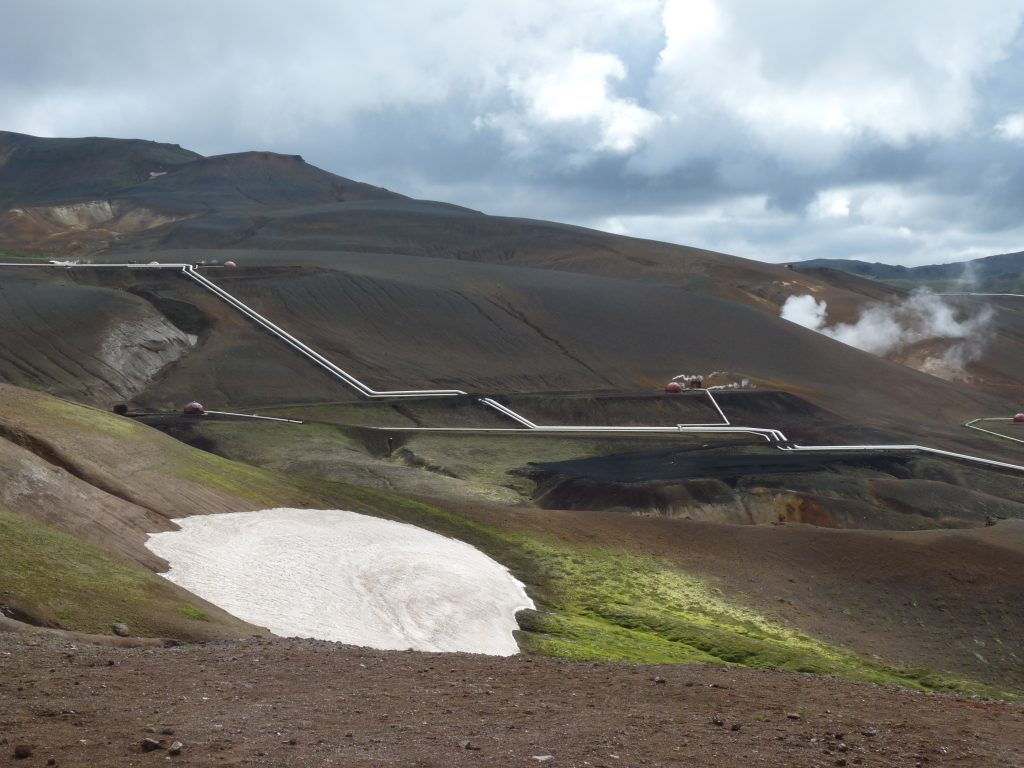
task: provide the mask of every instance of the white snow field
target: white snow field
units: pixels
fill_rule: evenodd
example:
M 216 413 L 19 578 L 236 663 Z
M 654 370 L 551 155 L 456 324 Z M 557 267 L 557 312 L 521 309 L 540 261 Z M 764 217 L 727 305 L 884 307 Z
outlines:
M 414 526 L 341 510 L 278 509 L 196 516 L 174 520 L 182 530 L 152 534 L 145 546 L 171 564 L 165 577 L 234 615 L 281 636 L 318 638 L 374 648 L 477 653 L 506 656 L 519 652 L 513 634 L 516 610 L 534 607 L 523 586 L 503 566 L 468 544 Z

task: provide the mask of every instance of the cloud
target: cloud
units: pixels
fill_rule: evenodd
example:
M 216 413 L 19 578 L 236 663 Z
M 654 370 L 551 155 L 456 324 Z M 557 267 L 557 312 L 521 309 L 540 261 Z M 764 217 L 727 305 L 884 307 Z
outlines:
M 523 151 L 539 139 L 537 134 L 554 127 L 571 129 L 570 135 L 576 142 L 583 140 L 588 151 L 631 152 L 659 121 L 658 116 L 629 99 L 618 97 L 612 91 L 612 83 L 626 78 L 626 68 L 618 57 L 609 53 L 598 53 L 577 49 L 541 68 L 524 75 L 510 75 L 508 86 L 514 98 L 511 110 L 479 116 L 475 123 L 478 127 L 489 127 L 498 129 L 509 142 Z
M 978 7 L 910 0 L 886 4 L 826 4 L 785 0 L 768 4 L 749 0 L 667 0 L 662 16 L 667 39 L 651 86 L 659 113 L 672 113 L 681 122 L 717 117 L 716 134 L 725 122 L 727 134 L 746 134 L 749 141 L 787 163 L 818 169 L 840 162 L 850 144 L 866 140 L 901 146 L 920 138 L 948 138 L 970 126 L 975 105 L 975 81 L 1002 57 L 1020 22 L 1021 3 L 986 0 Z M 677 163 L 702 147 L 702 141 L 658 152 L 659 161 L 672 154 Z
M 262 148 L 297 154 L 334 172 L 422 197 L 444 199 L 488 212 L 568 221 L 776 261 L 829 256 L 920 264 L 1021 249 L 1024 232 L 1016 202 L 1024 196 L 1024 172 L 1016 158 L 1024 130 L 1019 93 L 1024 86 L 1023 0 L 895 0 L 886 4 L 813 3 L 806 0 L 519 0 L 514 3 L 394 0 L 382 4 L 308 0 L 298 3 L 180 0 L 171 12 L 131 0 L 37 0 L 5 8 L 0 43 L 0 128 L 48 136 L 108 135 L 172 141 L 206 154 Z
M 813 203 L 808 206 L 808 215 L 817 219 L 849 218 L 851 211 L 851 200 L 849 192 L 839 189 L 827 189 L 819 192 Z
M 1015 113 L 1006 116 L 997 123 L 995 127 L 995 131 L 1001 138 L 1012 141 L 1024 141 L 1024 113 Z

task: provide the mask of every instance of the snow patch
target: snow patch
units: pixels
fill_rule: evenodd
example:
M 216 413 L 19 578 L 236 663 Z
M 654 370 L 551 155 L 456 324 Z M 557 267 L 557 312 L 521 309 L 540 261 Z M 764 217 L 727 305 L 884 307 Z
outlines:
M 382 649 L 412 649 L 425 651 L 468 652 L 505 656 L 519 652 L 512 633 L 517 627 L 515 612 L 534 607 L 522 584 L 513 578 L 506 568 L 470 545 L 413 526 L 342 510 L 279 509 L 197 516 L 175 520 L 182 530 L 152 534 L 145 546 L 171 564 L 165 577 L 242 619 L 267 628 L 276 635 L 316 638 Z

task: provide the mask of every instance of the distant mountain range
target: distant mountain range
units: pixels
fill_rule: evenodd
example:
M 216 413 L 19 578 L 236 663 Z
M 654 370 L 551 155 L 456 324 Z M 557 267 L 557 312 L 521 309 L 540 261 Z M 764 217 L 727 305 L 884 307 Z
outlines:
M 958 290 L 984 292 L 1024 292 L 1024 251 L 997 255 L 956 263 L 911 267 L 842 259 L 816 259 L 792 263 L 793 268 L 801 270 L 824 269 L 836 270 L 905 287 L 923 285 L 939 290 L 954 291 Z

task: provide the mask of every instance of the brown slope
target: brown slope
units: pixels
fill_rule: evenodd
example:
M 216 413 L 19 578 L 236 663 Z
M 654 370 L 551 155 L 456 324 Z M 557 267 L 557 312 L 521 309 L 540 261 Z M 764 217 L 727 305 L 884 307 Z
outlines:
M 154 429 L 127 418 L 16 387 L 0 384 L 0 429 L 6 439 L 26 448 L 44 461 L 97 488 L 128 503 L 128 516 L 145 515 L 128 521 L 135 531 L 148 530 L 148 524 L 160 521 L 149 513 L 168 519 L 196 514 L 249 510 L 290 503 L 316 505 L 318 498 L 282 477 L 222 459 L 187 446 Z M 78 509 L 47 505 L 51 517 L 44 519 L 74 533 Z M 49 475 L 46 481 L 58 484 L 65 475 Z
M 1008 768 L 1024 760 L 1018 736 L 1024 713 L 1019 705 L 919 694 L 802 675 L 706 667 L 653 667 L 393 652 L 373 652 L 311 641 L 254 641 L 153 651 L 81 648 L 50 642 L 35 647 L 0 636 L 0 694 L 8 705 L 0 719 L 8 736 L 8 755 L 18 743 L 33 748 L 32 764 L 52 758 L 60 765 L 128 766 L 160 761 L 173 740 L 185 744 L 174 764 L 203 765 L 488 766 L 544 765 L 759 766 L 857 765 L 873 768 L 914 764 Z M 163 741 L 164 748 L 147 755 L 140 750 L 143 737 Z
M 685 287 L 551 270 L 457 262 L 395 256 L 384 257 L 337 255 L 332 271 L 306 274 L 284 271 L 215 275 L 224 287 L 376 386 L 451 386 L 486 391 L 657 389 L 674 374 L 720 370 L 798 392 L 856 422 L 882 426 L 923 420 L 956 423 L 979 409 L 998 408 L 995 401 L 846 346 L 747 305 Z
M 61 459 L 53 453 L 47 444 L 4 424 L 0 429 L 5 438 L 0 440 L 0 473 L 6 478 L 0 489 L 0 506 L 53 527 L 112 553 L 131 559 L 152 570 L 166 570 L 166 563 L 142 547 L 148 534 L 175 528 L 167 518 L 143 506 L 133 503 L 77 477 L 61 464 Z M 36 452 L 18 443 L 31 445 Z
M 1010 410 L 1013 405 L 873 357 L 775 317 L 773 313 L 682 285 L 536 269 L 393 255 L 331 254 L 329 268 L 220 271 L 209 273 L 221 284 L 376 388 L 456 387 L 475 392 L 660 390 L 672 375 L 724 370 L 764 387 L 782 387 L 806 397 L 856 425 L 909 432 L 930 443 L 944 434 L 986 453 L 992 449 L 957 425 L 969 418 Z M 14 341 L 5 351 L 6 378 L 56 390 L 104 405 L 128 395 L 151 405 L 177 407 L 195 397 L 215 407 L 351 399 L 355 394 L 214 296 L 174 272 L 57 270 L 26 272 L 20 277 L 13 271 L 3 273 L 11 294 L 4 309 L 16 320 L 3 332 Z M 79 372 L 95 368 L 95 350 L 103 346 L 100 330 L 83 341 L 74 341 L 120 304 L 164 324 L 169 313 L 181 331 L 198 334 L 198 346 L 168 368 L 154 367 L 128 390 L 99 389 Z M 756 409 L 735 418 L 755 426 L 782 426 L 777 414 Z M 121 372 L 109 367 L 107 381 Z
M 242 636 L 259 630 L 146 571 L 167 566 L 143 546 L 149 533 L 174 529 L 172 519 L 190 515 L 294 505 L 313 506 L 323 502 L 299 483 L 206 454 L 129 419 L 12 386 L 0 384 L 0 612 L 48 626 L 92 633 L 108 633 L 113 623 L 127 621 L 132 633 L 203 640 Z
M 1024 573 L 1024 521 L 1002 521 L 990 528 L 913 532 L 841 530 L 804 525 L 732 525 L 609 513 L 456 505 L 460 512 L 502 528 L 553 537 L 577 546 L 622 548 L 666 558 L 686 572 L 708 578 L 729 597 L 783 623 L 866 657 L 878 656 L 893 665 L 921 666 L 1018 688 L 1024 683 L 1024 616 L 1021 612 L 1017 574 Z
M 969 296 L 953 295 L 944 297 L 945 303 L 953 307 L 962 319 L 991 311 L 992 317 L 971 344 L 962 370 L 944 370 L 931 361 L 940 357 L 958 340 L 929 339 L 918 345 L 891 353 L 889 358 L 921 370 L 961 381 L 976 389 L 1007 398 L 1013 402 L 1024 402 L 1020 383 L 1024 376 L 1024 297 L 1006 296 Z M 900 302 L 910 293 L 910 288 L 896 287 L 834 269 L 807 269 L 800 272 L 820 280 L 830 289 L 821 295 L 829 300 L 828 324 L 855 322 L 864 308 L 876 303 L 893 304 Z M 948 289 L 954 292 L 985 289 L 961 284 Z
M 29 268 L 5 271 L 0 278 L 0 380 L 19 385 L 43 388 L 59 395 L 72 395 L 89 402 L 108 402 L 129 399 L 150 385 L 150 380 L 189 352 L 197 340 L 172 324 L 152 304 L 125 291 L 78 283 L 73 275 L 62 270 L 47 274 L 38 269 Z

